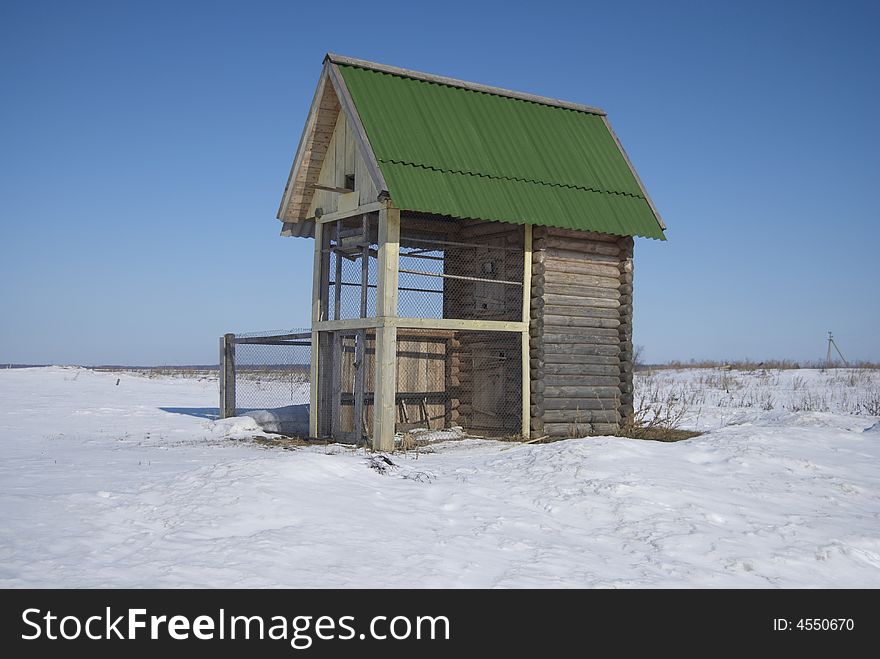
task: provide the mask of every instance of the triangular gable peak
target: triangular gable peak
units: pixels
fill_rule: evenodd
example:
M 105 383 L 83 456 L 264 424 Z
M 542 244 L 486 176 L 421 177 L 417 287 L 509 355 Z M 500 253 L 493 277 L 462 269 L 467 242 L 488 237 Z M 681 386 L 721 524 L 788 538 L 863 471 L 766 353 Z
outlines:
M 277 216 L 285 223 L 282 234 L 290 236 L 312 236 L 315 217 L 342 210 L 353 203 L 355 207 L 377 201 L 380 195 L 387 195 L 385 183 L 354 106 L 334 63 L 327 59 L 324 65 L 289 177 Z

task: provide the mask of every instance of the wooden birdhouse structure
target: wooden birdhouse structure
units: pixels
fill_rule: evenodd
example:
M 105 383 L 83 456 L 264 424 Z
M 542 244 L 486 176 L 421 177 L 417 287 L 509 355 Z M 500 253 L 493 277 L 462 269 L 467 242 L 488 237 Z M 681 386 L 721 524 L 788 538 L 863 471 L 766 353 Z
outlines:
M 283 235 L 314 239 L 309 435 L 353 442 L 370 441 L 375 449 L 390 450 L 400 432 L 455 432 L 471 436 L 578 436 L 611 432 L 632 413 L 632 300 L 634 235 L 664 240 L 664 225 L 601 109 L 412 71 L 331 54 L 326 58 L 279 210 Z

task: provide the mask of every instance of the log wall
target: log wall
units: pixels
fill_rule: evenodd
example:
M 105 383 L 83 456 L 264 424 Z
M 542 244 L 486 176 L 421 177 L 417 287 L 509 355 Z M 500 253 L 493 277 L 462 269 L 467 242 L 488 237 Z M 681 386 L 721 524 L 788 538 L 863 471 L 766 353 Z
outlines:
M 632 316 L 633 240 L 610 235 L 534 226 L 531 290 L 530 337 L 531 435 L 535 437 L 546 435 L 553 437 L 605 434 L 617 431 L 621 422 L 632 415 Z

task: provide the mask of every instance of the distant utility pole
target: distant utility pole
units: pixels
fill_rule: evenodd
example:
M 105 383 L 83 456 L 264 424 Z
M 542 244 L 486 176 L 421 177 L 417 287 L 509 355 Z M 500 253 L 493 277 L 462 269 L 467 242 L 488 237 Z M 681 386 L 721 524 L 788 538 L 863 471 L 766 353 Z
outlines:
M 847 367 L 849 366 L 847 360 L 843 356 L 839 348 L 834 340 L 831 330 L 828 333 L 828 343 L 826 359 L 826 368 L 831 368 L 832 364 L 832 346 L 837 353 L 842 361 Z

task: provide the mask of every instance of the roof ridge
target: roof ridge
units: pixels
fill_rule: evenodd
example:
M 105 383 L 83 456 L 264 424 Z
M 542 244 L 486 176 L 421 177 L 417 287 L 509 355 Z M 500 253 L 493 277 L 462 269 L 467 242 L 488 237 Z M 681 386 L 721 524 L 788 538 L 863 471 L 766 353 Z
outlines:
M 479 177 L 494 180 L 503 180 L 530 183 L 547 187 L 587 191 L 603 194 L 608 194 L 645 200 L 645 196 L 621 191 L 617 191 L 586 186 L 550 182 L 527 178 L 497 175 L 458 169 L 449 169 L 433 165 L 393 159 L 385 159 L 379 158 L 379 162 L 413 167 L 430 170 L 442 173 L 448 173 Z
M 341 64 L 414 79 L 498 96 L 502 96 L 533 103 L 577 111 L 600 116 L 606 116 L 606 112 L 600 108 L 572 102 L 478 83 L 406 69 L 328 52 L 325 57 L 325 62 L 329 61 L 335 64 Z

